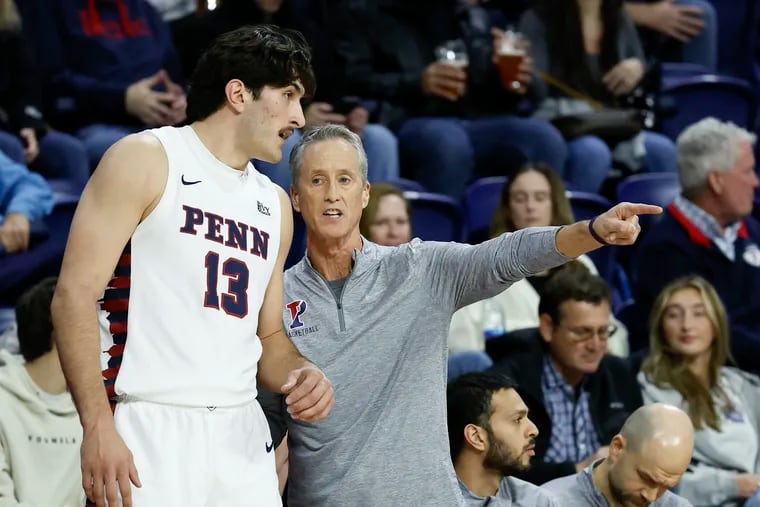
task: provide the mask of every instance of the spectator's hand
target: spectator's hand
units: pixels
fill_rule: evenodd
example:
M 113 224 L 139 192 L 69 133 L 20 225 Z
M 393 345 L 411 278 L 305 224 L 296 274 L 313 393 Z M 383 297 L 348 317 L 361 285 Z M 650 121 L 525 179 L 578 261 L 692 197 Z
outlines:
M 170 104 L 169 102 L 170 112 L 167 122 L 170 125 L 175 125 L 180 123 L 186 119 L 186 108 L 187 104 L 185 91 L 181 86 L 171 80 L 170 75 L 165 71 L 163 70 L 159 72 L 161 80 L 165 87 L 167 92 L 174 96 Z
M 4 248 L 7 253 L 14 253 L 27 250 L 29 246 L 30 234 L 30 223 L 27 217 L 20 213 L 10 213 L 5 216 L 3 223 L 0 226 L 0 242 L 2 242 Z
M 363 107 L 360 106 L 353 109 L 346 117 L 346 126 L 357 135 L 362 136 L 364 128 L 367 125 L 369 117 L 369 112 Z
M 737 495 L 741 498 L 749 498 L 754 494 L 760 484 L 760 474 L 755 474 L 743 473 L 741 474 L 737 474 L 736 478 L 737 490 Z
M 32 128 L 22 128 L 19 133 L 20 137 L 24 140 L 25 146 L 24 152 L 26 163 L 31 164 L 36 159 L 39 154 L 39 146 L 35 130 Z
M 594 462 L 598 460 L 603 458 L 607 458 L 609 454 L 609 446 L 603 446 L 596 450 L 596 452 L 590 456 L 585 460 L 576 464 L 575 466 L 577 473 L 589 466 Z
M 651 5 L 652 10 L 651 23 L 651 28 L 678 40 L 683 43 L 687 42 L 701 33 L 705 25 L 702 19 L 703 12 L 700 7 L 692 5 L 684 5 L 676 4 L 674 0 L 662 0 Z
M 620 245 L 629 245 L 634 243 L 638 236 L 641 229 L 639 223 L 638 215 L 643 214 L 658 214 L 662 212 L 662 208 L 658 206 L 653 205 L 623 202 L 618 204 L 606 212 L 596 217 L 593 224 L 594 232 L 609 244 Z
M 466 88 L 467 75 L 464 68 L 441 62 L 434 62 L 426 67 L 422 74 L 421 87 L 424 94 L 438 96 L 453 102 L 457 101 L 464 95 Z
M 305 124 L 308 126 L 314 126 L 323 125 L 328 123 L 345 125 L 347 120 L 346 116 L 333 112 L 333 107 L 331 104 L 323 102 L 312 102 L 307 108 L 304 114 L 305 118 Z
M 96 503 L 97 507 L 114 506 L 119 505 L 118 501 L 117 490 L 121 495 L 123 507 L 132 507 L 131 487 L 130 482 L 136 486 L 141 488 L 141 483 L 134 463 L 133 456 L 116 430 L 112 419 L 85 430 L 81 448 L 82 485 L 87 496 Z
M 291 371 L 288 376 L 287 381 L 282 387 L 282 393 L 286 395 L 285 401 L 288 407 L 288 412 L 293 419 L 308 422 L 315 422 L 323 419 L 329 414 L 334 402 L 334 395 L 332 385 L 321 370 L 310 364 L 304 367 Z
M 644 73 L 643 63 L 638 58 L 630 58 L 621 61 L 610 70 L 603 78 L 603 83 L 613 95 L 618 96 L 629 94 L 638 84 L 641 80 Z
M 128 87 L 125 96 L 126 111 L 138 118 L 148 126 L 161 126 L 169 124 L 174 118 L 171 105 L 177 98 L 171 91 L 161 92 L 152 89 L 157 85 L 165 81 L 164 71 L 159 71 L 154 75 L 143 79 L 134 83 Z
M 510 89 L 509 91 L 520 94 L 525 94 L 533 78 L 534 69 L 533 64 L 533 60 L 530 56 L 530 41 L 523 37 L 518 42 L 518 47 L 524 51 L 525 55 L 522 60 L 518 69 L 517 81 L 522 85 L 517 89 Z M 506 36 L 505 32 L 498 28 L 491 28 L 492 40 L 492 61 L 494 65 L 498 65 L 499 53 L 503 40 Z

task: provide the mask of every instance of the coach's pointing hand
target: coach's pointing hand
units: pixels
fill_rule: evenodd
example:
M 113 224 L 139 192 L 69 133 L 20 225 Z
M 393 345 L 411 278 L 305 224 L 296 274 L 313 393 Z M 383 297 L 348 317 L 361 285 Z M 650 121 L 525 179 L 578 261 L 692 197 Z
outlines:
M 638 237 L 640 230 L 638 215 L 645 214 L 658 214 L 662 212 L 662 208 L 654 205 L 622 202 L 589 221 L 581 221 L 561 228 L 556 235 L 556 247 L 558 251 L 568 257 L 574 258 L 604 245 L 629 245 L 634 243 Z
M 320 369 L 313 365 L 309 365 L 290 372 L 286 382 L 282 387 L 282 393 L 286 396 L 285 401 L 288 407 L 288 411 L 293 419 L 308 422 L 315 422 L 323 419 L 329 414 L 334 402 L 334 396 L 332 384 Z

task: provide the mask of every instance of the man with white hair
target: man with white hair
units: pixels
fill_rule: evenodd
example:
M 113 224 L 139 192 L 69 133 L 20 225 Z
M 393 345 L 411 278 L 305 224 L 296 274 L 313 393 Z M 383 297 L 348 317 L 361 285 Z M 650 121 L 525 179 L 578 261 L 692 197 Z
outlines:
M 645 237 L 638 260 L 637 300 L 645 317 L 660 290 L 670 281 L 688 274 L 698 274 L 710 281 L 715 287 L 729 312 L 731 325 L 732 350 L 741 368 L 760 371 L 760 240 L 760 224 L 750 216 L 755 191 L 759 183 L 753 153 L 755 135 L 731 123 L 726 123 L 713 118 L 706 118 L 686 128 L 677 141 L 679 170 L 682 192 L 668 207 L 662 218 Z

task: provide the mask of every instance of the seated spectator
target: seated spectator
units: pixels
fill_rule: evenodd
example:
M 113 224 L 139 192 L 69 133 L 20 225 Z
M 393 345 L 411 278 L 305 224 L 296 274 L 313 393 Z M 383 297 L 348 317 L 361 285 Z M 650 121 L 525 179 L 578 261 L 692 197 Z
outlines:
M 41 112 L 41 89 L 33 56 L 21 29 L 20 20 L 13 0 L 0 0 L 0 150 L 16 162 L 26 164 L 47 178 L 59 178 L 69 180 L 75 188 L 83 188 L 90 174 L 87 156 L 83 145 L 78 139 L 48 128 Z
M 56 222 L 48 228 L 42 218 L 50 214 L 53 204 L 53 197 L 50 187 L 40 175 L 29 171 L 23 165 L 13 162 L 0 151 L 0 304 L 13 304 L 23 291 L 44 277 L 57 273 L 63 254 L 68 228 L 67 224 Z
M 725 309 L 713 287 L 701 277 L 690 276 L 673 281 L 664 288 L 654 305 L 650 327 L 650 352 L 638 376 L 645 402 L 660 402 L 678 406 L 687 412 L 696 431 L 693 461 L 679 484 L 678 493 L 698 507 L 713 507 L 739 505 L 756 492 L 760 483 L 760 380 L 756 376 L 725 365 L 730 356 L 728 317 Z
M 626 11 L 643 33 L 644 45 L 654 57 L 661 61 L 672 61 L 690 63 L 701 65 L 708 71 L 714 71 L 717 63 L 717 16 L 714 8 L 708 0 L 627 0 L 625 4 Z
M 343 70 L 338 67 L 337 58 L 331 39 L 333 32 L 342 28 L 333 22 L 327 4 L 322 2 L 311 2 L 297 9 L 295 0 L 226 0 L 217 8 L 209 12 L 198 20 L 190 41 L 182 48 L 178 48 L 186 65 L 193 65 L 201 53 L 218 35 L 242 26 L 268 23 L 301 31 L 312 49 L 315 76 L 319 84 L 312 102 L 305 106 L 304 113 L 306 123 L 304 128 L 331 123 L 346 125 L 361 137 L 368 159 L 369 181 L 396 179 L 399 175 L 398 144 L 396 138 L 385 126 L 369 121 L 369 112 L 357 97 L 347 98 L 342 96 L 340 82 L 335 76 L 343 75 Z M 301 137 L 302 131 L 297 129 L 286 141 L 283 147 L 283 157 L 278 164 L 256 160 L 255 167 L 285 189 L 290 189 L 289 153 Z
M 645 66 L 644 55 L 635 28 L 618 0 L 540 0 L 535 10 L 527 11 L 521 22 L 520 29 L 528 38 L 532 46 L 537 72 L 551 75 L 553 79 L 562 83 L 562 89 L 539 78 L 534 84 L 535 92 L 541 102 L 536 115 L 543 118 L 551 119 L 573 113 L 590 112 L 598 103 L 607 107 L 620 106 L 625 98 L 639 85 L 644 75 Z M 586 158 L 572 157 L 573 153 L 582 148 L 589 157 L 608 160 L 612 159 L 630 171 L 664 172 L 677 170 L 675 149 L 672 142 L 664 135 L 648 131 L 643 131 L 632 139 L 616 144 L 612 156 L 606 142 L 595 136 L 583 136 L 568 142 L 570 157 L 561 175 L 574 189 L 598 192 L 607 177 L 609 168 L 589 162 Z
M 95 168 L 105 150 L 121 137 L 145 128 L 178 124 L 185 120 L 186 100 L 180 68 L 168 27 L 147 0 L 78 0 L 70 2 L 51 0 L 25 0 L 19 3 L 24 28 L 32 43 L 35 56 L 41 67 L 48 115 L 53 124 L 74 131 L 86 146 L 91 168 Z
M 492 370 L 506 374 L 515 380 L 538 428 L 535 451 L 536 458 L 530 470 L 519 475 L 535 484 L 541 484 L 555 478 L 573 474 L 585 468 L 597 459 L 607 456 L 606 443 L 619 431 L 627 417 L 642 404 L 640 390 L 624 359 L 606 354 L 607 340 L 614 330 L 610 317 L 610 291 L 604 280 L 583 269 L 568 268 L 559 271 L 548 281 L 539 306 L 540 321 L 538 329 L 519 332 L 525 337 L 504 347 L 504 358 L 498 359 Z
M 360 222 L 360 231 L 365 238 L 377 244 L 388 246 L 397 246 L 410 241 L 412 236 L 411 225 L 411 206 L 404 196 L 402 190 L 390 184 L 379 182 L 371 185 L 368 206 L 363 210 Z
M 195 60 L 188 62 L 183 59 L 182 47 L 194 47 L 198 36 L 197 27 L 197 20 L 204 13 L 208 11 L 208 0 L 148 0 L 168 26 L 171 33 L 172 39 L 180 59 L 180 67 L 184 76 L 190 76 L 195 66 Z
M 537 486 L 512 477 L 512 473 L 529 469 L 538 430 L 529 417 L 528 408 L 518 394 L 516 384 L 509 378 L 499 374 L 482 372 L 466 374 L 448 385 L 447 394 L 449 441 L 452 459 L 466 506 L 559 507 L 559 503 L 549 494 Z
M 19 299 L 16 309 L 19 342 L 24 361 L 0 350 L 0 466 L 0 506 L 27 506 L 72 507 L 84 505 L 79 453 L 82 436 L 82 432 L 75 406 L 67 389 L 54 341 L 50 310 L 56 279 L 48 278 L 31 288 Z
M 653 302 L 664 286 L 673 280 L 689 274 L 700 275 L 714 286 L 729 314 L 731 346 L 739 367 L 760 372 L 760 236 L 760 224 L 750 216 L 753 206 L 753 197 L 758 184 L 753 153 L 754 135 L 733 124 L 707 118 L 687 128 L 678 138 L 678 152 L 682 193 L 668 207 L 662 218 L 644 237 L 638 257 L 636 295 L 639 315 L 649 315 Z
M 693 430 L 687 414 L 671 405 L 653 404 L 638 408 L 626 421 L 620 432 L 613 437 L 609 445 L 609 456 L 590 465 L 575 475 L 554 480 L 543 487 L 556 495 L 562 507 L 612 507 L 635 506 L 668 507 L 691 507 L 690 502 L 668 490 L 675 487 L 689 464 L 694 440 Z
M 539 323 L 539 301 L 550 272 L 545 272 L 516 282 L 505 291 L 491 298 L 474 303 L 457 311 L 452 318 L 448 342 L 450 352 L 469 350 L 484 350 L 485 334 L 497 335 L 518 329 L 538 327 Z M 571 207 L 565 193 L 565 187 L 558 175 L 545 164 L 537 163 L 525 165 L 512 175 L 502 191 L 498 208 L 494 212 L 490 233 L 492 239 L 505 232 L 511 232 L 531 226 L 551 226 L 568 225 L 574 221 Z M 612 317 L 617 330 L 608 340 L 607 351 L 618 356 L 626 356 L 628 352 L 627 331 L 621 323 Z M 577 258 L 593 275 L 599 274 L 592 260 L 586 254 Z M 491 314 L 499 316 L 495 323 Z
M 402 163 L 405 173 L 433 191 L 460 198 L 469 180 L 478 175 L 502 173 L 515 168 L 527 160 L 541 160 L 557 170 L 564 165 L 567 153 L 565 143 L 558 131 L 546 121 L 516 116 L 531 78 L 531 58 L 524 59 L 519 73 L 520 87 L 506 89 L 500 82 L 492 48 L 504 34 L 491 34 L 487 14 L 479 5 L 463 2 L 459 13 L 454 0 L 438 1 L 376 0 L 367 2 L 353 2 L 344 10 L 348 17 L 343 20 L 336 44 L 345 66 L 345 87 L 348 92 L 381 102 L 382 121 L 397 132 Z M 451 40 L 460 40 L 462 47 L 458 61 L 436 61 L 436 48 Z M 446 54 L 458 55 L 452 50 Z

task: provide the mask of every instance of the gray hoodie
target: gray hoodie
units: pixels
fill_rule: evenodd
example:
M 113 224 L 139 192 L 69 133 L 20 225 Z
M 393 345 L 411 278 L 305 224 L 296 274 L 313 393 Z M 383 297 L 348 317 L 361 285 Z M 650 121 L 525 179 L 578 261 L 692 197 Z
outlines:
M 285 327 L 294 344 L 326 373 L 335 388 L 335 404 L 328 418 L 314 424 L 277 419 L 280 405 L 262 401 L 276 439 L 286 422 L 289 429 L 290 471 L 288 502 L 290 507 L 424 506 L 447 507 L 463 503 L 450 457 L 446 418 L 447 334 L 452 315 L 458 308 L 505 290 L 512 282 L 569 260 L 557 252 L 555 244 L 556 228 L 532 228 L 501 236 L 476 246 L 453 243 L 423 242 L 419 240 L 397 247 L 382 247 L 365 240 L 361 251 L 355 249 L 353 269 L 336 295 L 306 258 L 285 273 Z
M 697 507 L 727 506 L 738 505 L 736 477 L 737 473 L 760 473 L 758 433 L 760 429 L 760 379 L 756 376 L 731 367 L 722 367 L 720 373 L 719 384 L 732 400 L 735 410 L 720 414 L 721 432 L 710 428 L 703 428 L 695 433 L 695 443 L 692 463 L 680 481 L 678 489 L 680 495 L 688 499 Z M 643 398 L 646 403 L 659 402 L 671 404 L 686 409 L 686 404 L 677 390 L 657 386 L 646 378 L 642 371 L 638 376 Z
M 84 505 L 79 454 L 82 432 L 74 404 L 69 393 L 54 395 L 43 393 L 32 380 L 23 365 L 23 359 L 0 350 L 0 507 L 20 506 L 27 507 L 80 507 Z

